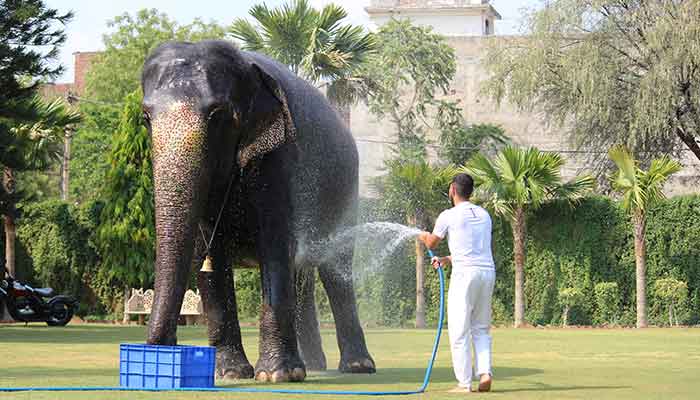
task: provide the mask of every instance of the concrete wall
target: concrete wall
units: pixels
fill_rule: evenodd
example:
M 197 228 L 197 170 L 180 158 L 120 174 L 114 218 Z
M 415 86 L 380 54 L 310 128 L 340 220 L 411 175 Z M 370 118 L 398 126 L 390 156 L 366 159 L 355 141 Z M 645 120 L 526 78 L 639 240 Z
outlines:
M 566 139 L 561 129 L 547 126 L 539 115 L 518 112 L 514 106 L 506 103 L 498 107 L 493 100 L 481 94 L 481 84 L 488 76 L 482 62 L 486 44 L 490 40 L 509 40 L 505 37 L 447 37 L 449 44 L 455 49 L 457 60 L 457 72 L 452 86 L 453 92 L 449 97 L 454 100 L 459 100 L 466 120 L 470 123 L 488 123 L 501 126 L 516 145 L 535 146 L 542 150 L 560 151 L 568 161 L 562 173 L 566 178 L 586 171 L 582 155 L 568 152 L 574 148 Z M 381 169 L 385 159 L 391 156 L 391 145 L 385 142 L 396 142 L 396 134 L 389 121 L 379 121 L 368 111 L 366 106 L 362 104 L 353 107 L 351 117 L 351 129 L 356 139 L 360 155 L 360 191 L 363 196 L 373 196 L 369 181 L 374 177 L 384 173 Z M 696 186 L 700 180 L 700 164 L 690 152 L 686 152 L 687 156 L 682 159 L 685 169 L 675 176 L 667 187 L 668 194 L 677 194 L 697 191 Z M 432 133 L 431 139 L 437 144 L 437 133 Z M 431 148 L 429 152 L 435 161 L 435 149 Z
M 468 16 L 458 15 L 429 14 L 415 15 L 405 15 L 398 13 L 392 15 L 375 16 L 371 19 L 378 27 L 388 22 L 392 17 L 399 18 L 408 18 L 414 25 L 423 26 L 432 26 L 434 32 L 438 33 L 445 36 L 478 36 L 486 34 L 485 27 L 484 17 L 479 15 Z M 488 25 L 493 26 L 492 20 Z

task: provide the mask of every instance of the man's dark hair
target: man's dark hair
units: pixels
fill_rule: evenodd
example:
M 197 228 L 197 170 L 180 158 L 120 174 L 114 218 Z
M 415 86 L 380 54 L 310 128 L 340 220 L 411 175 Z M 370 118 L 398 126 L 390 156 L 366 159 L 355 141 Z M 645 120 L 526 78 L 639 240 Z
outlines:
M 461 173 L 454 176 L 452 180 L 452 184 L 454 185 L 456 194 L 463 199 L 468 200 L 473 192 L 474 187 L 474 183 L 473 178 L 469 175 L 465 173 Z

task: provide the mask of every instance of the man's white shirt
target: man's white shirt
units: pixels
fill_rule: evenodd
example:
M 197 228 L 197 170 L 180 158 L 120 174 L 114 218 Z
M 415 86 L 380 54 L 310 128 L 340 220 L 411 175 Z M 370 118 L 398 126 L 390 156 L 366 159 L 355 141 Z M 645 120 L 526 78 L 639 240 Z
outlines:
M 491 248 L 492 220 L 487 211 L 480 207 L 469 202 L 464 202 L 442 212 L 437 219 L 434 229 L 433 234 L 443 239 L 448 235 L 448 244 L 452 260 L 453 270 L 468 267 L 495 268 Z

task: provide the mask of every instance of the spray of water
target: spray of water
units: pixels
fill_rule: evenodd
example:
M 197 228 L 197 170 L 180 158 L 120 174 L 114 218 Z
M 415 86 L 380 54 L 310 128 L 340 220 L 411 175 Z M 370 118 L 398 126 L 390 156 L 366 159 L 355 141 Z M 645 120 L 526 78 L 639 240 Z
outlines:
M 331 264 L 348 247 L 366 248 L 373 254 L 369 262 L 357 263 L 353 266 L 353 276 L 343 276 L 344 279 L 361 279 L 382 272 L 386 261 L 396 250 L 400 245 L 409 239 L 416 237 L 421 231 L 415 228 L 395 223 L 385 222 L 371 222 L 352 227 L 339 232 L 322 242 L 314 244 L 310 250 L 315 253 L 315 259 L 321 262 Z

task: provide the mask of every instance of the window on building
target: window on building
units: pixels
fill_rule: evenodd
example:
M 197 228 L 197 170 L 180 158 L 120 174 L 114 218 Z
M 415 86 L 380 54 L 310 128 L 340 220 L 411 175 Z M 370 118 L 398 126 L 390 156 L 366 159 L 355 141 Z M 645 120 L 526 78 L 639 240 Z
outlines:
M 490 21 L 487 19 L 485 22 L 485 34 L 488 35 L 491 33 L 490 30 Z

